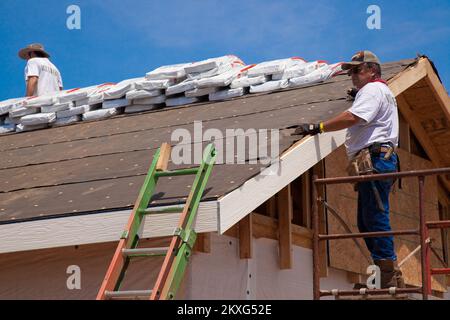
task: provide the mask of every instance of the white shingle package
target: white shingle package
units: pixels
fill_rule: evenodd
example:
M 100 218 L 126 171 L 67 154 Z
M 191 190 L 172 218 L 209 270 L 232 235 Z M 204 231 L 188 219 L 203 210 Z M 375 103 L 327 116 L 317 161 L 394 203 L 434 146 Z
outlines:
M 20 106 L 15 106 L 10 110 L 9 115 L 14 118 L 15 117 L 19 117 L 40 112 L 40 110 L 39 108 Z
M 87 112 L 82 115 L 82 120 L 85 121 L 90 121 L 94 120 L 105 119 L 115 115 L 119 113 L 117 109 L 113 108 L 108 108 L 110 109 L 101 109 Z
M 249 87 L 253 85 L 256 85 L 264 83 L 270 80 L 270 76 L 265 76 L 249 77 L 246 75 L 244 75 L 233 80 L 231 84 L 230 83 L 230 88 L 234 89 L 237 88 L 245 87 Z
M 107 100 L 119 99 L 125 96 L 127 92 L 133 90 L 135 87 L 135 83 L 144 80 L 144 78 L 134 78 L 132 79 L 128 79 L 120 82 L 110 87 L 106 90 L 103 93 L 103 97 L 106 101 Z
M 185 92 L 185 96 L 188 97 L 197 97 L 206 96 L 210 94 L 211 93 L 219 91 L 220 88 L 218 87 L 210 87 L 206 88 L 196 88 Z
M 289 79 L 289 87 L 298 87 L 312 84 L 322 82 L 337 74 L 342 71 L 341 67 L 342 63 L 339 63 L 331 65 L 327 65 L 315 70 L 312 72 L 302 76 Z
M 199 79 L 197 83 L 197 87 L 199 88 L 218 87 L 224 87 L 230 85 L 231 83 L 238 75 L 241 71 L 243 67 L 239 66 L 229 70 L 221 74 L 212 77 Z
M 81 115 L 73 115 L 75 116 L 71 116 L 62 118 L 57 118 L 55 122 L 52 123 L 52 127 L 64 126 L 67 125 L 81 121 Z
M 158 89 L 154 90 L 139 90 L 133 89 L 135 90 L 128 91 L 126 94 L 126 99 L 130 100 L 137 99 L 141 99 L 154 97 L 159 96 L 163 94 L 163 91 Z
M 288 87 L 290 82 L 286 79 L 287 80 L 270 81 L 257 85 L 252 85 L 250 88 L 250 93 L 255 93 L 268 92 L 283 89 Z
M 158 109 L 158 106 L 152 105 L 140 105 L 136 104 L 136 105 L 127 106 L 124 111 L 126 113 L 134 113 L 153 110 Z
M 90 87 L 86 88 L 77 88 L 66 91 L 65 92 L 58 95 L 58 102 L 61 103 L 73 102 L 76 101 L 81 100 L 87 97 L 90 91 L 95 89 L 95 87 Z
M 56 115 L 53 111 L 52 113 L 41 113 L 23 116 L 20 120 L 21 124 L 25 126 L 31 126 L 43 124 L 49 124 L 55 121 L 56 119 Z
M 150 80 L 144 79 L 146 80 L 139 81 L 135 83 L 135 88 L 138 90 L 150 90 L 148 91 L 155 90 L 161 90 L 166 89 L 170 86 L 175 84 L 175 80 L 173 79 L 154 80 Z
M 202 61 L 195 62 L 185 67 L 185 71 L 188 79 L 201 79 L 213 77 L 222 74 L 231 70 L 235 68 L 244 68 L 244 63 L 241 59 L 234 55 L 227 55 L 220 57 L 207 59 Z
M 257 64 L 252 68 L 248 70 L 248 77 L 255 77 L 275 74 L 281 73 L 286 69 L 297 65 L 301 65 L 307 62 L 303 59 L 298 57 L 293 57 L 291 58 L 274 60 L 262 62 Z
M 5 115 L 9 113 L 11 109 L 16 108 L 16 109 L 21 106 L 23 105 L 24 98 L 15 98 L 13 99 L 9 99 L 5 101 L 0 102 L 0 115 Z
M 192 90 L 197 87 L 197 80 L 186 80 L 182 82 L 174 85 L 167 88 L 165 94 L 168 96 L 177 94 Z
M 200 101 L 199 98 L 195 97 L 189 97 L 182 96 L 178 97 L 168 98 L 165 103 L 166 103 L 166 106 L 170 107 L 179 106 L 183 105 L 190 104 Z
M 78 115 L 81 115 L 85 113 L 90 111 L 92 107 L 88 105 L 83 105 L 85 106 L 72 107 L 67 110 L 60 111 L 56 112 L 56 117 L 59 118 L 65 118 Z
M 287 68 L 282 72 L 273 74 L 272 76 L 272 80 L 279 80 L 288 79 L 296 77 L 300 77 L 308 74 L 314 71 L 323 67 L 327 66 L 327 62 L 322 60 L 318 60 L 318 61 L 309 62 L 292 66 L 288 68 Z
M 131 101 L 127 99 L 117 99 L 113 100 L 106 100 L 102 103 L 102 107 L 103 109 L 116 108 L 125 107 L 131 105 Z
M 48 128 L 48 124 L 44 124 L 32 125 L 29 126 L 21 124 L 18 124 L 16 127 L 16 132 L 20 133 L 21 132 L 31 131 Z
M 113 83 L 103 83 L 105 84 L 98 85 L 94 90 L 90 91 L 87 97 L 87 98 L 77 101 L 76 102 L 76 106 L 89 105 L 99 104 L 103 102 L 104 100 L 104 92 L 108 91 L 111 88 L 116 85 Z
M 168 79 L 179 80 L 185 77 L 186 76 L 185 67 L 192 63 L 183 63 L 181 64 L 176 64 L 172 65 L 162 66 L 152 71 L 147 73 L 145 77 L 146 80 L 166 80 Z
M 134 104 L 139 105 L 147 105 L 158 104 L 162 104 L 166 101 L 167 97 L 164 95 L 154 97 L 141 99 L 135 99 L 131 102 Z
M 31 97 L 25 100 L 24 99 L 23 105 L 27 107 L 35 107 L 48 106 L 52 105 L 57 102 L 57 98 L 56 94 L 54 95 L 50 95 L 35 97 Z
M 214 101 L 225 100 L 244 95 L 244 88 L 240 88 L 230 89 L 226 89 L 222 90 L 209 94 L 209 99 L 210 101 Z
M 61 103 L 55 104 L 51 106 L 42 106 L 41 108 L 41 112 L 46 113 L 51 112 L 55 112 L 60 111 L 67 110 L 74 107 L 74 102 L 68 102 L 64 103 Z

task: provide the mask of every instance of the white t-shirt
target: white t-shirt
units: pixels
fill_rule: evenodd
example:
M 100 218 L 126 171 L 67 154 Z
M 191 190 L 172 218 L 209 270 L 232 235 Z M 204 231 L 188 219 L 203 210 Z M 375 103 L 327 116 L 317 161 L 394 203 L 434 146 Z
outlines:
M 348 111 L 362 119 L 361 121 L 347 130 L 346 140 L 345 145 L 347 149 L 347 154 L 350 159 L 354 157 L 358 151 L 371 145 L 376 142 L 391 142 L 396 146 L 398 145 L 399 125 L 397 104 L 394 95 L 386 84 L 379 82 L 370 82 L 360 89 L 355 98 L 353 105 Z
M 40 96 L 53 93 L 59 91 L 63 85 L 60 73 L 54 64 L 50 62 L 48 58 L 35 57 L 28 60 L 27 64 L 25 68 L 25 81 L 27 81 L 29 76 L 35 76 L 39 77 L 37 87 L 34 93 L 35 96 Z

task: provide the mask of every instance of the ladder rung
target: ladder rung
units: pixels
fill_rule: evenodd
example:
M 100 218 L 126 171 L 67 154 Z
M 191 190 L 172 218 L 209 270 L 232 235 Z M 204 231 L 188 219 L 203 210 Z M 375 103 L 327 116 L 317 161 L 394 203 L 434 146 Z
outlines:
M 123 249 L 122 252 L 124 256 L 132 257 L 135 256 L 151 256 L 164 255 L 168 253 L 169 247 L 160 247 L 156 248 L 148 248 L 128 249 Z
M 152 293 L 152 290 L 133 290 L 131 291 L 105 291 L 105 296 L 108 298 L 137 298 L 142 297 L 140 298 L 145 298 L 148 297 L 149 299 Z
M 183 210 L 185 205 L 183 203 L 182 205 L 178 205 L 174 206 L 160 208 L 156 207 L 150 208 L 145 209 L 144 214 L 149 214 L 168 213 L 181 213 Z
M 198 167 L 195 168 L 182 169 L 170 171 L 156 171 L 155 174 L 156 177 L 169 177 L 173 176 L 190 175 L 196 175 L 199 169 Z

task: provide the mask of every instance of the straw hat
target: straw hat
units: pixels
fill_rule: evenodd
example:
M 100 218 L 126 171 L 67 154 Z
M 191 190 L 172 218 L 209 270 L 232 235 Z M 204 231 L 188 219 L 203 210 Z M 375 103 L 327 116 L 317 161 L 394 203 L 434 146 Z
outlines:
M 31 44 L 26 47 L 22 49 L 18 52 L 19 57 L 25 60 L 27 60 L 29 57 L 29 53 L 32 52 L 40 52 L 42 53 L 48 58 L 51 56 L 44 50 L 44 46 L 43 45 L 38 43 L 33 43 L 35 44 Z

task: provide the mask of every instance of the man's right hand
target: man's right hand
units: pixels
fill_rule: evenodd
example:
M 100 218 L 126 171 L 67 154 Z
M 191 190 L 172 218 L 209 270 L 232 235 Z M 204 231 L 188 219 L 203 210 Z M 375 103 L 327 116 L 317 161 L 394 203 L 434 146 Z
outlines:
M 349 88 L 347 91 L 347 95 L 348 95 L 350 100 L 354 100 L 358 92 L 358 89 L 354 88 Z
M 295 129 L 294 133 L 291 135 L 315 135 L 321 133 L 320 123 L 314 124 L 311 123 L 307 124 L 303 124 L 291 126 L 285 129 Z

